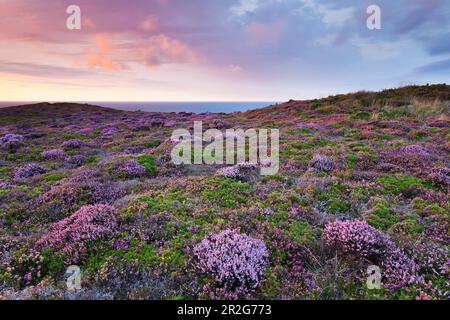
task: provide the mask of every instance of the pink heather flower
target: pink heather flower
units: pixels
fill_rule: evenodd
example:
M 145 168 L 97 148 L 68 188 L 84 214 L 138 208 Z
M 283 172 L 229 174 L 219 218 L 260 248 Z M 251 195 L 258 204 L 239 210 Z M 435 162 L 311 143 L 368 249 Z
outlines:
M 231 179 L 241 180 L 245 180 L 249 178 L 250 173 L 255 170 L 256 170 L 256 165 L 252 163 L 243 163 L 230 167 L 226 167 L 218 170 L 216 174 L 221 175 Z
M 309 162 L 309 166 L 315 174 L 316 173 L 329 172 L 333 170 L 335 166 L 334 167 L 334 163 L 329 157 L 321 155 L 315 155 L 311 161 Z
M 108 205 L 98 204 L 99 205 L 85 206 L 83 207 L 70 216 L 52 225 L 48 233 L 41 238 L 37 243 L 37 247 L 42 249 L 51 248 L 64 254 L 68 259 L 67 263 L 78 263 L 84 256 L 90 243 L 97 240 L 106 240 L 115 234 L 117 230 L 117 222 L 114 208 Z
M 41 156 L 46 159 L 51 160 L 56 160 L 63 159 L 66 157 L 66 153 L 63 150 L 59 149 L 52 149 L 54 150 L 50 150 L 42 152 Z
M 358 256 L 380 266 L 383 273 L 383 283 L 386 288 L 391 289 L 397 289 L 415 280 L 420 281 L 417 275 L 417 265 L 404 253 L 383 233 L 367 224 L 367 222 L 355 220 L 356 221 L 336 221 L 326 225 L 323 234 L 323 238 L 326 245 L 336 248 L 344 253 L 351 254 Z
M 46 170 L 37 164 L 35 163 L 31 163 L 23 166 L 17 169 L 15 173 L 14 178 L 18 180 L 23 179 L 29 178 L 34 176 L 46 173 Z
M 0 139 L 0 143 L 5 143 L 17 141 L 23 141 L 24 139 L 25 138 L 21 135 L 15 134 L 7 134 Z
M 12 134 L 7 134 L 1 138 L 0 139 L 0 143 L 1 149 L 10 152 L 14 153 L 20 149 L 24 144 L 24 138 L 22 135 Z
M 77 166 L 81 166 L 85 161 L 85 157 L 81 155 L 75 155 L 73 156 L 69 156 L 65 158 L 65 162 L 69 164 L 72 164 Z
M 256 288 L 263 276 L 269 255 L 263 240 L 254 239 L 244 234 L 240 234 L 234 230 L 227 229 L 218 234 L 213 234 L 203 239 L 201 243 L 194 248 L 194 254 L 197 260 L 197 265 L 200 270 L 213 276 L 217 283 L 233 291 L 237 290 L 241 293 L 246 293 Z
M 435 186 L 441 186 L 447 189 L 450 185 L 450 168 L 446 167 L 435 167 L 428 176 L 428 180 L 432 182 Z
M 85 144 L 84 142 L 79 139 L 70 139 L 72 140 L 67 140 L 62 143 L 62 147 L 70 149 L 78 149 L 84 146 Z
M 365 258 L 371 258 L 378 257 L 386 252 L 385 243 L 387 239 L 384 234 L 383 234 L 369 225 L 364 221 L 335 221 L 337 222 L 330 223 L 326 225 L 323 234 L 323 238 L 327 246 L 336 247 L 345 253 L 355 253 Z
M 406 146 L 400 149 L 403 153 L 420 155 L 425 156 L 429 155 L 429 153 L 427 149 L 419 145 L 408 145 L 410 146 Z
M 144 176 L 146 172 L 146 169 L 134 160 L 129 160 L 119 165 L 117 169 L 117 171 L 127 177 L 132 178 L 138 178 Z

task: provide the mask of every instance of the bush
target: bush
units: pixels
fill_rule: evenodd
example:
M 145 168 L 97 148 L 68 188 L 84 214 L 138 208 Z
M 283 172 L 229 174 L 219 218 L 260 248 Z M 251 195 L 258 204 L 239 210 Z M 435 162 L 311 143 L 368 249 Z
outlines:
M 147 172 L 153 176 L 154 176 L 157 174 L 157 170 L 154 157 L 150 155 L 142 155 L 137 158 L 137 162 L 142 166 L 144 167 Z
M 87 251 L 88 245 L 94 241 L 107 239 L 114 235 L 117 229 L 117 223 L 115 215 L 115 209 L 108 205 L 98 204 L 100 205 L 85 206 L 80 209 L 69 217 L 62 220 L 52 225 L 48 233 L 41 238 L 37 243 L 37 247 L 41 249 L 52 249 L 62 254 L 66 259 L 66 264 L 77 263 L 83 259 Z
M 23 166 L 17 169 L 15 173 L 14 178 L 19 180 L 28 178 L 46 173 L 46 170 L 37 164 L 35 163 L 31 163 Z
M 331 172 L 334 168 L 334 163 L 329 157 L 320 155 L 315 155 L 311 161 L 309 162 L 309 166 L 314 173 Z
M 63 150 L 59 149 L 52 149 L 54 150 L 50 150 L 42 152 L 42 157 L 48 160 L 58 160 L 63 159 L 66 157 L 66 153 Z
M 384 234 L 369 225 L 364 221 L 356 221 L 337 221 L 326 225 L 324 230 L 323 237 L 325 244 L 335 248 L 344 253 L 353 255 L 376 265 L 379 265 L 383 273 L 383 286 L 389 289 L 396 289 L 418 280 L 417 273 L 417 265 L 403 252 Z
M 66 163 L 78 166 L 81 166 L 86 160 L 84 156 L 80 155 L 76 155 L 72 156 L 69 156 L 65 158 L 65 161 Z
M 146 169 L 137 162 L 133 160 L 129 160 L 125 162 L 118 165 L 115 169 L 119 176 L 127 178 L 138 178 L 144 176 L 146 172 Z
M 252 171 L 256 170 L 256 165 L 251 163 L 241 163 L 243 164 L 238 164 L 234 166 L 228 167 L 223 168 L 218 170 L 217 173 L 218 174 L 228 178 L 238 180 L 245 181 L 249 180 L 250 175 Z
M 434 168 L 433 168 L 431 173 L 428 175 L 427 179 L 434 185 L 438 187 L 448 188 L 450 185 L 450 168 L 446 167 L 436 167 Z
M 7 134 L 0 139 L 0 143 L 1 149 L 11 153 L 14 153 L 18 151 L 24 144 L 24 137 L 20 135 L 14 134 Z
M 194 255 L 197 260 L 197 266 L 201 271 L 213 276 L 216 282 L 227 289 L 238 294 L 244 294 L 256 288 L 262 279 L 267 265 L 268 252 L 264 243 L 262 240 L 254 239 L 244 234 L 240 234 L 236 231 L 228 229 L 218 234 L 213 234 L 207 237 L 199 244 L 194 249 Z
M 248 199 L 248 195 L 253 191 L 248 184 L 238 181 L 223 177 L 215 177 L 213 178 L 207 178 L 205 186 L 201 196 L 206 200 L 223 208 L 236 208 L 240 204 L 244 203 Z
M 327 246 L 337 247 L 341 252 L 356 254 L 362 257 L 370 259 L 376 259 L 386 253 L 386 248 L 385 244 L 388 240 L 383 234 L 369 225 L 364 221 L 337 221 L 326 225 L 323 233 L 323 237 Z
M 78 149 L 84 146 L 85 144 L 82 140 L 78 139 L 69 139 L 71 140 L 67 140 L 62 143 L 62 147 L 69 149 Z

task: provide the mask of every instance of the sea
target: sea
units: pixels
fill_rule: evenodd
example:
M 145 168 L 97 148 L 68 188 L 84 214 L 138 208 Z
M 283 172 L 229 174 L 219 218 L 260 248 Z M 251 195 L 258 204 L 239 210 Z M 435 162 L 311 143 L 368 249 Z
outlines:
M 203 113 L 225 113 L 242 112 L 260 108 L 275 104 L 278 102 L 112 102 L 90 101 L 80 102 L 78 103 L 86 103 L 99 106 L 121 110 L 128 111 L 164 112 L 174 112 Z M 34 103 L 36 102 L 0 102 L 0 108 L 5 107 L 22 105 Z

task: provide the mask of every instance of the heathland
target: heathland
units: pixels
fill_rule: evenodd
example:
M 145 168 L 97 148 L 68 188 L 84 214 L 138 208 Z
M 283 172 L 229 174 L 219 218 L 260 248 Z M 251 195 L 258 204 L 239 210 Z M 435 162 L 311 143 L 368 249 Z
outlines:
M 450 85 L 405 86 L 379 92 L 362 92 L 306 101 L 292 101 L 246 112 L 227 114 L 160 113 L 128 112 L 87 105 L 63 103 L 51 104 L 45 103 L 0 109 L 0 299 L 187 299 L 447 299 L 450 291 L 449 277 Z M 172 131 L 177 128 L 192 128 L 194 121 L 203 121 L 203 127 L 224 130 L 228 128 L 275 128 L 280 130 L 280 172 L 272 176 L 260 176 L 257 165 L 225 166 L 193 165 L 175 166 L 170 159 Z M 73 264 L 81 268 L 81 291 L 68 290 L 66 269 Z M 380 277 L 366 274 L 369 266 L 379 267 Z

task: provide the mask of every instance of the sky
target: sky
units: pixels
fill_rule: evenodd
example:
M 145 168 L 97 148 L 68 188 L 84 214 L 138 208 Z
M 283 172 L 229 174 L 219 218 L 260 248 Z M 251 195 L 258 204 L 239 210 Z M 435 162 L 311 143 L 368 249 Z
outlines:
M 450 0 L 440 0 L 229 0 L 0 0 L 0 100 L 5 101 L 281 101 L 324 97 L 332 94 L 366 90 L 376 90 L 409 84 L 450 83 Z M 68 5 L 77 5 L 81 10 L 81 30 L 69 30 L 65 24 L 69 16 L 66 12 Z M 381 30 L 368 30 L 366 22 L 369 16 L 366 9 L 371 5 L 378 5 L 381 10 Z

